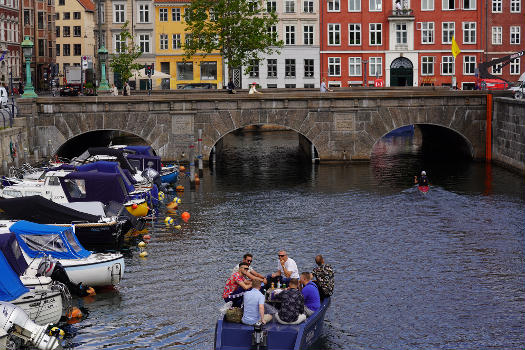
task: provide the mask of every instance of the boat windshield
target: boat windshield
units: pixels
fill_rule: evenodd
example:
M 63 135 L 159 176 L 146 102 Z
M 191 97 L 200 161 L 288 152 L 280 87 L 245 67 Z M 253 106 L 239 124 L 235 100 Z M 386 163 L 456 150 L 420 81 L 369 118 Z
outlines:
M 64 184 L 65 188 L 68 192 L 71 198 L 86 198 L 86 189 L 85 180 L 81 179 L 64 179 Z
M 69 252 L 67 247 L 62 240 L 59 234 L 48 234 L 42 235 L 30 234 L 28 235 L 24 234 L 20 234 L 20 236 L 30 249 L 35 251 L 56 252 Z
M 80 247 L 75 238 L 72 231 L 68 230 L 64 232 L 66 238 L 68 242 L 71 247 L 76 253 L 80 252 L 82 248 Z

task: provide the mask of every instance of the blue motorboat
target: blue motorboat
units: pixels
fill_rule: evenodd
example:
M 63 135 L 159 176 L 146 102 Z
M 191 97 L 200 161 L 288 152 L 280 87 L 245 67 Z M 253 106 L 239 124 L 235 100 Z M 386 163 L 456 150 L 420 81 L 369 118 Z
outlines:
M 311 316 L 303 323 L 296 325 L 283 325 L 276 322 L 275 320 L 263 326 L 263 330 L 267 332 L 266 343 L 267 345 L 266 350 L 305 350 L 312 346 L 319 338 L 322 332 L 325 314 L 330 304 L 330 296 L 322 300 L 320 309 Z M 215 332 L 215 339 L 214 350 L 251 350 L 254 327 L 238 323 L 227 322 L 222 318 L 217 321 Z

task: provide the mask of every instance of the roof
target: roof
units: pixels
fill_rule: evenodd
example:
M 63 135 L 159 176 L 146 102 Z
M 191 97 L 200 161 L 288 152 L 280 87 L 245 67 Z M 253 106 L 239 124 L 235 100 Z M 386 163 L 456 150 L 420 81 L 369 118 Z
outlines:
M 94 12 L 95 10 L 95 5 L 93 1 L 91 0 L 77 0 L 85 9 L 86 11 L 90 11 Z

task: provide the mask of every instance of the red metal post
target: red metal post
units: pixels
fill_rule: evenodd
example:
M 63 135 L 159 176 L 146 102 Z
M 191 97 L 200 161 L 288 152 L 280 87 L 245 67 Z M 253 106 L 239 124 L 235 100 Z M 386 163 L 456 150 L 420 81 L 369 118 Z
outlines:
M 492 107 L 493 97 L 491 93 L 487 93 L 486 110 L 486 161 L 490 163 L 492 156 Z

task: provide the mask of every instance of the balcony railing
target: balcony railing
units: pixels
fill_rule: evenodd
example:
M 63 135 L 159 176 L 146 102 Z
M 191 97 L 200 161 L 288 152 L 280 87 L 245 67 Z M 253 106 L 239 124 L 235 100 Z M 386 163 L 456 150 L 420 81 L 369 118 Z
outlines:
M 413 11 L 412 9 L 394 9 L 391 14 L 390 17 L 412 17 L 414 16 Z

